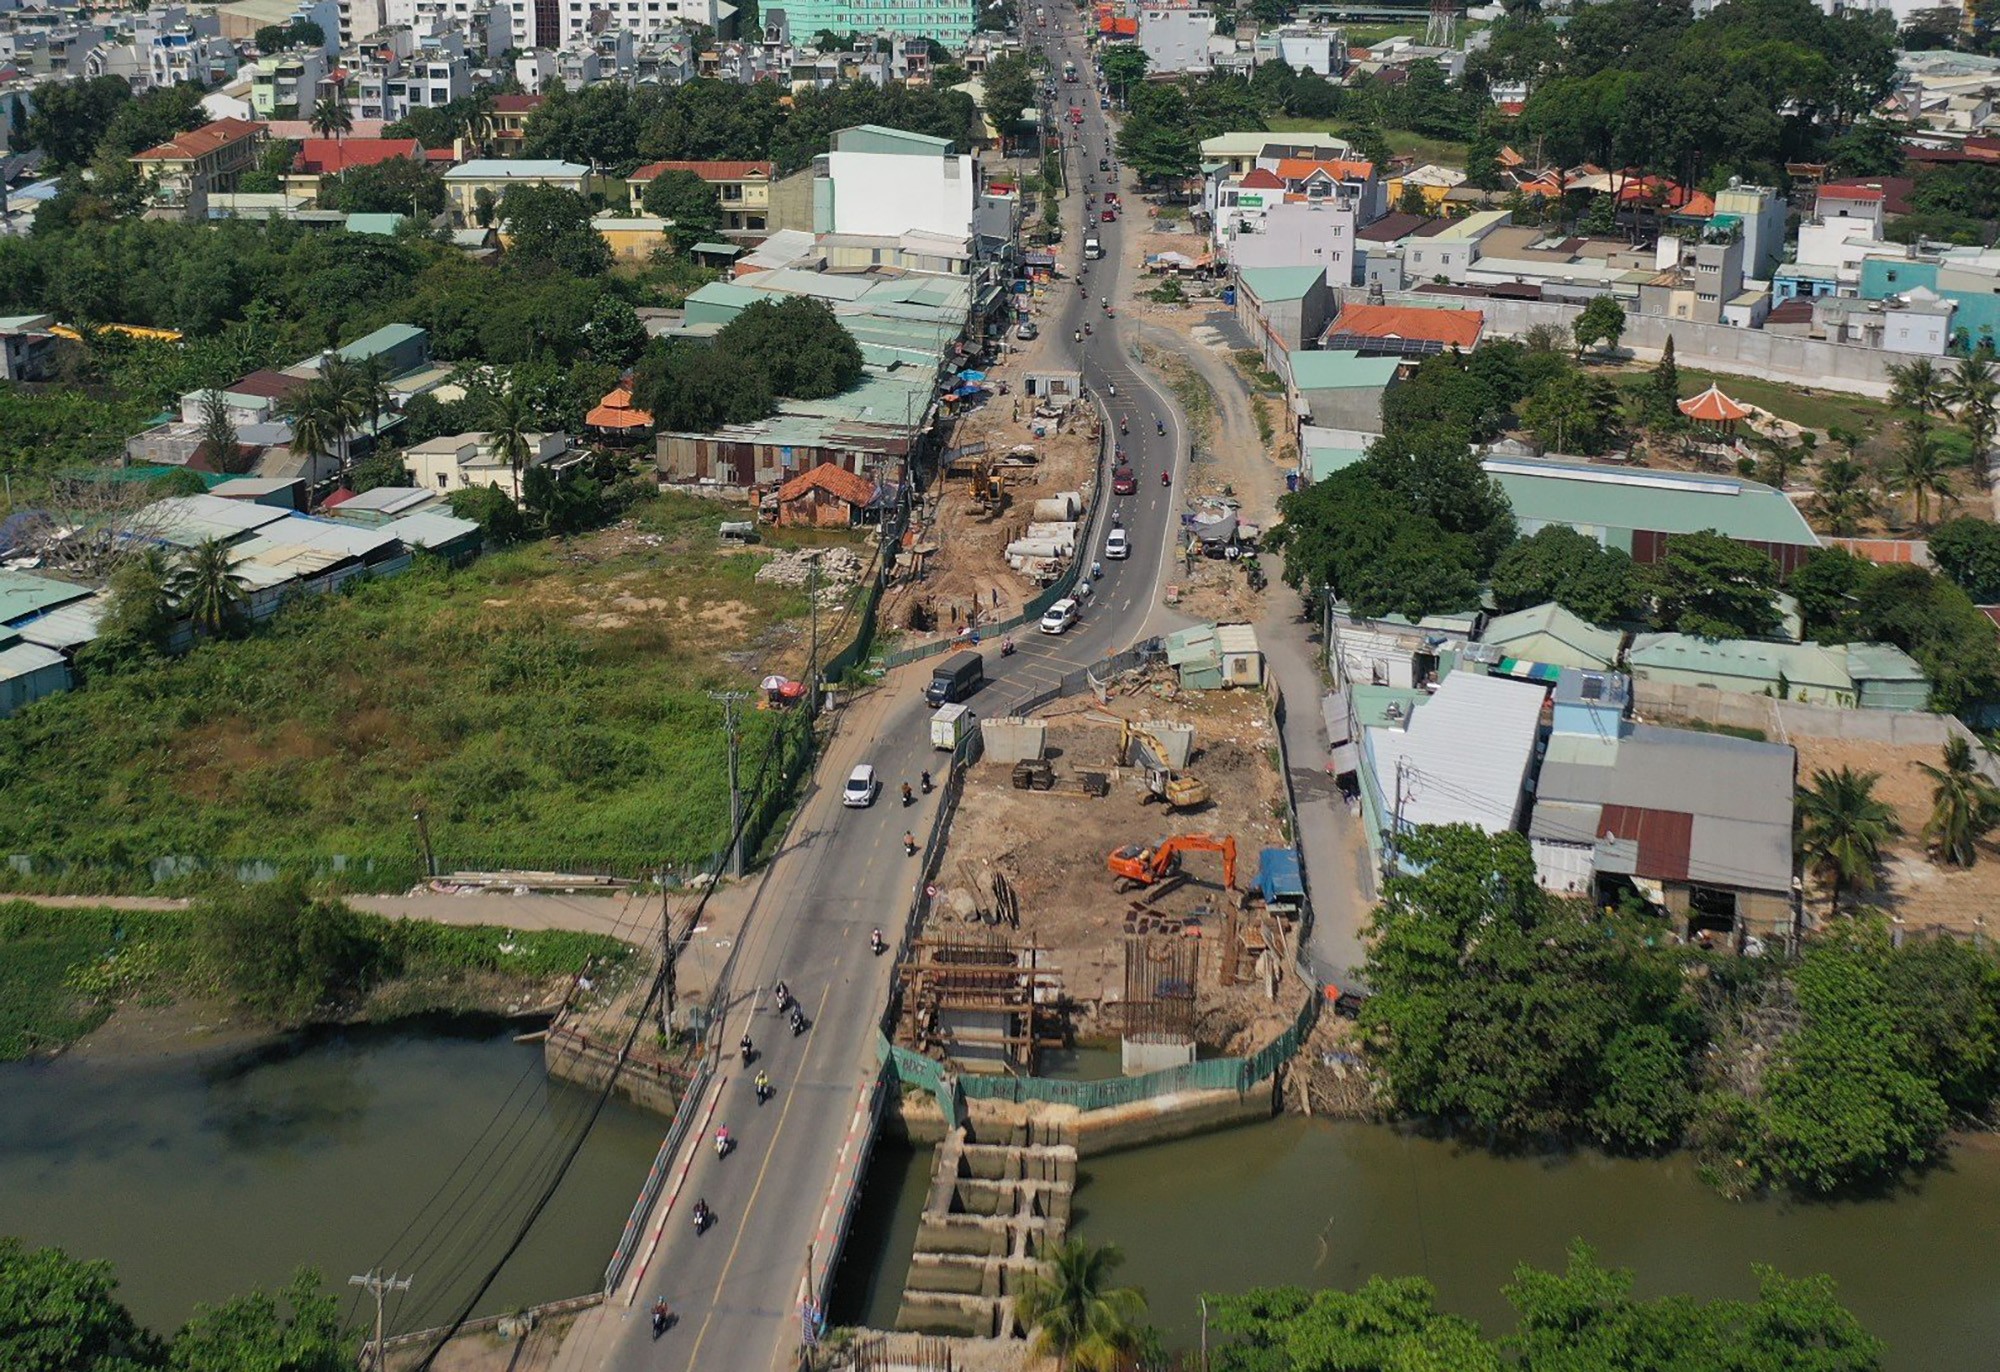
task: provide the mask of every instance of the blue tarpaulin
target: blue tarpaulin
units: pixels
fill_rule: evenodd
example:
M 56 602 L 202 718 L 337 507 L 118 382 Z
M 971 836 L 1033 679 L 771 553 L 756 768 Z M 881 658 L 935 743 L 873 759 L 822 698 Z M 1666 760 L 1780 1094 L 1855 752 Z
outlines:
M 1260 891 L 1267 905 L 1294 905 L 1302 901 L 1305 893 L 1302 880 L 1300 860 L 1296 851 L 1290 848 L 1266 848 L 1260 852 L 1258 882 Z

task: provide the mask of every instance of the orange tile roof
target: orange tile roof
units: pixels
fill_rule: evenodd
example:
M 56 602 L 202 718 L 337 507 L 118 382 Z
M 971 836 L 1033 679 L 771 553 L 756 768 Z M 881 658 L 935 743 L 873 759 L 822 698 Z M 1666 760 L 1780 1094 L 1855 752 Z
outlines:
M 785 483 L 777 493 L 780 503 L 799 498 L 812 489 L 823 489 L 836 498 L 850 505 L 866 505 L 875 495 L 875 486 L 861 476 L 849 472 L 832 462 L 826 462 Z
M 635 406 L 629 389 L 620 386 L 610 392 L 586 415 L 586 426 L 606 430 L 626 430 L 649 427 L 654 423 L 654 415 Z
M 134 160 L 190 161 L 258 135 L 264 127 L 260 122 L 229 118 L 216 121 L 135 155 Z
M 1244 176 L 1238 184 L 1239 189 L 1283 189 L 1285 184 L 1275 173 L 1263 168 L 1256 168 Z
M 1683 415 L 1698 421 L 1714 423 L 1736 421 L 1746 418 L 1749 411 L 1719 390 L 1716 385 L 1712 385 L 1699 394 L 1678 402 L 1677 407 Z
M 1483 328 L 1483 313 L 1473 310 L 1437 310 L 1409 307 L 1357 304 L 1344 307 L 1329 327 L 1329 334 L 1362 338 L 1384 339 L 1433 340 L 1445 345 L 1469 349 L 1476 345 Z
M 734 161 L 718 160 L 696 161 L 675 161 L 671 160 L 652 163 L 639 167 L 627 180 L 635 182 L 648 182 L 669 171 L 688 171 L 709 182 L 727 182 L 747 180 L 754 177 L 771 178 L 775 165 L 768 161 Z
M 1282 158 L 1278 163 L 1276 174 L 1286 180 L 1304 180 L 1319 172 L 1336 179 L 1366 179 L 1374 173 L 1374 165 L 1366 161 L 1319 161 L 1301 158 Z

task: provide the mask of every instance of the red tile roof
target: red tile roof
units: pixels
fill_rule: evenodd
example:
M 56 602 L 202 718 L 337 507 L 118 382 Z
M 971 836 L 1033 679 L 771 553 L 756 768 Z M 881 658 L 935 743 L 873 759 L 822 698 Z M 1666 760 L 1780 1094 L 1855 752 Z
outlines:
M 372 166 L 394 159 L 413 159 L 424 155 L 416 139 L 367 139 L 345 138 L 341 139 L 307 139 L 302 144 L 293 164 L 296 171 L 311 174 L 333 174 L 356 167 Z
M 1879 203 L 1886 199 L 1883 189 L 1866 185 L 1844 184 L 1823 186 L 1817 195 L 1821 199 L 1836 199 L 1864 203 Z
M 1366 179 L 1374 173 L 1373 163 L 1357 160 L 1318 161 L 1298 158 L 1285 158 L 1280 160 L 1276 169 L 1277 175 L 1288 181 L 1308 179 L 1316 173 L 1323 172 L 1327 177 L 1337 179 Z
M 652 426 L 655 417 L 650 413 L 634 406 L 630 390 L 622 386 L 612 390 L 586 415 L 586 425 L 593 428 L 616 431 L 634 430 Z
M 876 493 L 873 483 L 829 461 L 783 484 L 778 493 L 780 503 L 797 499 L 814 489 L 823 489 L 839 500 L 851 505 L 866 505 Z
M 1444 345 L 1470 349 L 1476 345 L 1483 328 L 1483 313 L 1470 310 L 1434 310 L 1410 307 L 1357 304 L 1346 306 L 1329 327 L 1329 334 L 1356 338 L 1436 341 Z
M 1776 305 L 1767 316 L 1765 322 L 1767 328 L 1774 324 L 1811 323 L 1814 313 L 1811 300 L 1804 298 L 1793 298 Z
M 733 182 L 759 177 L 770 179 L 774 171 L 774 163 L 767 161 L 661 161 L 638 167 L 627 180 L 634 182 L 648 182 L 669 171 L 688 171 L 709 182 Z
M 1912 213 L 1913 206 L 1910 199 L 1915 185 L 1914 177 L 1879 177 L 1875 178 L 1850 178 L 1825 182 L 1820 194 L 1830 191 L 1844 192 L 1856 189 L 1870 189 L 1880 191 L 1886 212 L 1894 216 Z
M 496 113 L 531 113 L 539 109 L 546 99 L 546 95 L 536 94 L 511 94 L 495 96 L 491 102 L 491 110 Z
M 269 399 L 281 399 L 308 383 L 308 379 L 269 369 L 259 369 L 222 388 L 226 393 L 256 396 Z
M 1240 189 L 1284 189 L 1286 183 L 1273 172 L 1263 168 L 1256 168 L 1245 175 L 1238 184 Z
M 216 121 L 135 155 L 134 160 L 189 161 L 257 136 L 263 131 L 263 125 L 258 122 L 231 118 Z

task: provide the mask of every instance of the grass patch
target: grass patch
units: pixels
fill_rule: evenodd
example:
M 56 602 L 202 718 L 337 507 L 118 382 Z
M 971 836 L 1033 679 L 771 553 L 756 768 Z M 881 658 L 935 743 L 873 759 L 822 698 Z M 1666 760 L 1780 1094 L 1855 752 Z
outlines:
M 434 565 L 292 606 L 246 637 L 105 675 L 0 722 L 0 855 L 33 855 L 37 880 L 89 891 L 155 885 L 173 869 L 148 865 L 173 857 L 323 871 L 344 857 L 342 882 L 353 889 L 399 889 L 418 873 L 414 810 L 425 811 L 438 860 L 447 867 L 512 867 L 628 871 L 705 860 L 727 837 L 725 743 L 709 688 L 747 688 L 768 670 L 799 670 L 805 653 L 804 591 L 754 582 L 771 546 L 730 553 L 717 548 L 718 505 L 672 496 L 639 507 L 632 529 L 508 550 L 456 571 Z M 752 771 L 774 722 L 767 712 L 744 710 L 744 755 Z M 849 541 L 845 535 L 777 533 L 774 544 Z
M 1284 383 L 1278 375 L 1265 367 L 1262 354 L 1257 349 L 1237 349 L 1232 354 L 1232 358 L 1254 388 L 1280 394 L 1284 389 Z
M 1468 144 L 1462 141 L 1434 138 L 1406 130 L 1389 128 L 1382 131 L 1392 155 L 1413 157 L 1418 164 L 1436 163 L 1451 166 L 1464 166 Z M 1271 132 L 1311 132 L 1330 131 L 1342 138 L 1353 137 L 1353 126 L 1343 121 L 1291 116 L 1271 116 L 1265 120 Z M 1392 28 L 1367 41 L 1371 42 L 1409 30 Z M 1421 24 L 1414 32 L 1422 33 Z M 1358 44 L 1365 40 L 1350 39 Z M 1350 28 L 1350 36 L 1357 31 Z
M 1913 413 L 1867 397 L 1844 393 L 1819 391 L 1774 380 L 1710 373 L 1683 366 L 1678 369 L 1683 398 L 1697 394 L 1713 383 L 1738 401 L 1756 406 L 1787 422 L 1822 431 L 1837 427 L 1865 434 L 1879 433 L 1892 422 L 1909 417 Z M 1646 373 L 1619 373 L 1615 379 L 1622 390 L 1642 389 L 1650 379 Z
M 1700 720 L 1687 719 L 1676 722 L 1675 727 L 1727 736 L 1754 742 L 1765 742 L 1769 739 L 1765 731 L 1754 727 L 1726 725 Z
M 1197 446 L 1208 444 L 1212 438 L 1216 416 L 1216 404 L 1213 392 L 1206 380 L 1181 358 L 1150 348 L 1145 350 L 1145 360 L 1163 375 L 1188 421 L 1193 439 Z
M 153 1005 L 183 998 L 227 999 L 228 978 L 199 911 L 126 911 L 100 907 L 47 907 L 24 901 L 0 902 L 0 1061 L 11 1061 L 68 1046 L 100 1025 L 119 1001 L 130 998 Z M 499 979 L 508 985 L 541 984 L 573 974 L 587 965 L 616 966 L 630 958 L 631 948 L 605 935 L 556 930 L 529 931 L 391 920 L 364 915 L 355 917 L 370 945 L 365 955 L 387 980 L 388 1000 L 402 1014 L 467 1006 L 452 989 L 471 981 Z
M 1268 449 L 1275 439 L 1276 431 L 1270 413 L 1270 406 L 1268 398 L 1262 395 L 1254 395 L 1251 399 L 1252 412 L 1259 432 L 1260 440 Z

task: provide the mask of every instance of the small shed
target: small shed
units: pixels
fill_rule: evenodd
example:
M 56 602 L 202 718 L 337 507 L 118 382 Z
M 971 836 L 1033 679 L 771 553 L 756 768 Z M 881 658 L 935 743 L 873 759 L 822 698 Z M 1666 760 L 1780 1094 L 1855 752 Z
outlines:
M 1854 685 L 1854 702 L 1857 708 L 1911 711 L 1925 711 L 1929 701 L 1929 683 L 1922 667 L 1901 649 L 1886 643 L 1851 643 L 1846 646 L 1847 669 Z
M 0 635 L 0 718 L 9 717 L 24 707 L 50 695 L 69 689 L 71 682 L 69 666 L 61 653 L 7 635 Z
M 1026 373 L 1024 385 L 1027 394 L 1032 397 L 1071 400 L 1080 398 L 1082 387 L 1080 371 L 1064 369 L 1031 369 Z
M 1264 677 L 1264 662 L 1254 628 L 1246 623 L 1218 625 L 1215 630 L 1215 638 L 1220 654 L 1222 675 L 1226 686 L 1260 686 Z
M 1222 663 L 1222 655 L 1214 625 L 1205 623 L 1188 627 L 1168 635 L 1165 641 L 1165 657 L 1169 666 L 1175 669 L 1180 685 L 1186 689 L 1202 690 L 1219 689 L 1225 684 Z
M 845 470 L 833 462 L 826 462 L 786 482 L 777 495 L 778 511 L 776 521 L 780 526 L 846 527 L 858 524 L 875 496 L 875 485 L 865 478 Z
M 1481 637 L 1482 642 L 1499 648 L 1507 657 L 1586 670 L 1607 670 L 1616 666 L 1622 633 L 1597 627 L 1555 602 L 1550 602 L 1492 618 Z

